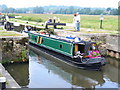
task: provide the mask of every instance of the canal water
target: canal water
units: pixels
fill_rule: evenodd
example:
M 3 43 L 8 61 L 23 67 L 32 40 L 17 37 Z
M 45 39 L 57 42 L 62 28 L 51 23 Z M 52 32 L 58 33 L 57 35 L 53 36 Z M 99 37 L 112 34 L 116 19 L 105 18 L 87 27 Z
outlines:
M 102 71 L 95 71 L 78 69 L 68 65 L 60 61 L 59 61 L 51 56 L 45 54 L 45 53 L 38 51 L 36 50 L 38 49 L 30 48 L 29 51 L 29 63 L 16 63 L 4 65 L 7 70 L 13 77 L 18 83 L 21 87 L 26 88 L 118 88 L 118 73 L 119 69 L 118 67 L 119 62 L 116 60 L 112 58 L 106 58 L 108 62 L 108 64 L 107 65 L 103 67 Z

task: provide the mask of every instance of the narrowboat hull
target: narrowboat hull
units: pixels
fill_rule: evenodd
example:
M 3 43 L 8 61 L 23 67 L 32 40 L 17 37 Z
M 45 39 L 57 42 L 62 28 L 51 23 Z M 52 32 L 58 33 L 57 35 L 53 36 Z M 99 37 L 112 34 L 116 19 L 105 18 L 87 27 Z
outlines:
M 67 43 L 67 46 L 70 46 L 68 48 L 72 50 L 68 51 L 70 50 L 66 51 L 68 50 L 65 51 L 70 53 L 65 54 L 67 53 L 62 53 L 62 51 L 55 49 L 49 48 L 49 47 L 44 45 L 38 44 L 37 39 L 36 42 L 33 40 L 31 40 L 31 37 L 29 34 L 30 38 L 29 42 L 32 46 L 33 45 L 38 48 L 47 53 L 57 58 L 59 58 L 57 59 L 72 66 L 79 68 L 93 70 L 101 70 L 101 67 L 105 65 L 106 63 L 105 59 L 103 57 L 95 58 L 85 58 L 83 59 L 79 57 L 77 58 L 72 57 L 71 53 L 74 51 L 72 51 L 73 45 L 70 43 L 71 44 Z M 34 35 L 35 34 L 33 34 L 30 35 Z M 47 42 L 46 38 L 45 39 Z M 48 36 L 47 38 L 49 38 Z M 61 43 L 60 45 L 62 45 Z M 39 35 L 38 36 L 39 38 Z M 58 42 L 59 44 L 59 41 Z
M 67 64 L 67 65 L 71 65 L 70 66 L 82 69 L 93 70 L 101 70 L 102 68 L 102 66 L 106 65 L 104 63 L 104 65 L 100 62 L 94 63 L 90 63 L 92 64 L 88 63 L 88 64 L 79 62 L 75 62 L 72 60 L 76 60 L 75 59 L 62 54 L 52 50 L 48 49 L 44 47 L 40 46 L 39 45 L 32 42 L 29 42 L 29 44 L 35 48 L 36 48 L 54 57 L 54 58 L 58 58 L 56 59 Z M 76 59 L 79 60 L 81 59 Z

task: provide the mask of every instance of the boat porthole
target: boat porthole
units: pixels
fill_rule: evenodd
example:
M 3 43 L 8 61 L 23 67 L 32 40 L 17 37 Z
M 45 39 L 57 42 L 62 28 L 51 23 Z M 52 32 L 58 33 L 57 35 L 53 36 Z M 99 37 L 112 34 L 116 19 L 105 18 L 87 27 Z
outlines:
M 62 45 L 60 43 L 60 48 L 62 48 Z
M 43 38 L 42 40 L 42 44 L 44 42 Z

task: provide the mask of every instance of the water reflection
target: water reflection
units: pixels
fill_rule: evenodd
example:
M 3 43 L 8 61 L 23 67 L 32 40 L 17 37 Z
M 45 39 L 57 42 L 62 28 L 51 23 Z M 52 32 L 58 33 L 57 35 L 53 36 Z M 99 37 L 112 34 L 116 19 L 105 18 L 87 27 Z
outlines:
M 116 60 L 115 60 L 112 58 L 107 58 L 108 64 L 109 65 L 106 65 L 104 69 L 104 73 L 110 80 L 110 81 L 119 83 L 119 78 L 118 78 L 120 70 L 120 66 L 119 68 L 120 62 Z
M 34 48 L 30 48 L 29 59 L 29 65 L 27 64 L 17 64 L 7 65 L 6 67 L 7 69 L 12 75 L 18 83 L 22 86 L 32 88 L 109 88 L 117 88 L 118 86 L 118 67 L 117 67 L 114 65 L 109 64 L 104 67 L 103 70 L 104 71 L 93 71 L 78 69 L 70 66 L 64 63 L 59 61 L 55 58 L 51 57 L 50 55 L 46 55 L 46 53 Z M 109 57 L 108 60 L 110 60 Z
M 12 64 L 5 64 L 5 67 L 7 70 L 18 83 L 20 86 L 24 86 L 28 85 L 29 81 L 29 64 L 27 63 L 22 63 L 20 64 L 14 63 Z
M 67 65 L 61 62 L 58 62 L 60 63 L 53 61 L 56 59 L 52 59 L 52 62 L 49 57 L 46 58 L 41 57 L 37 54 L 35 54 L 32 50 L 30 53 L 30 62 L 29 64 L 30 82 L 28 86 L 29 87 L 44 87 L 42 88 L 46 87 L 50 88 L 51 87 L 57 87 L 55 88 L 62 87 L 81 87 L 90 88 L 94 87 L 99 84 L 102 85 L 105 81 L 103 79 L 103 72 L 91 71 L 82 70 L 74 68 L 70 66 L 65 66 Z M 38 85 L 38 86 L 35 84 L 36 82 Z M 48 59 L 49 58 L 49 61 Z

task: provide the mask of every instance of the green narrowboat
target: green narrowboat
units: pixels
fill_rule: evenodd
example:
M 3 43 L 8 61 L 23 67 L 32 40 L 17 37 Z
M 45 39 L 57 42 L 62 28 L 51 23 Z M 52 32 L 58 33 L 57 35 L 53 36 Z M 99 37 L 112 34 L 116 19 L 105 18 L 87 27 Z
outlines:
M 54 52 L 63 58 L 64 57 L 63 61 L 73 66 L 80 68 L 96 70 L 100 70 L 102 66 L 106 64 L 106 61 L 104 57 L 102 57 L 98 49 L 97 48 L 97 44 L 94 42 L 92 42 L 84 41 L 77 37 L 76 38 L 70 37 L 62 37 L 54 35 L 47 34 L 43 33 L 42 34 L 38 32 L 33 31 L 29 31 L 28 33 L 29 37 L 29 42 L 40 47 L 40 48 L 44 48 L 50 51 L 50 52 Z

